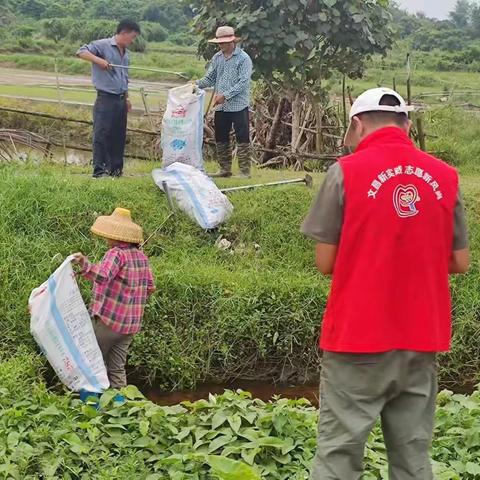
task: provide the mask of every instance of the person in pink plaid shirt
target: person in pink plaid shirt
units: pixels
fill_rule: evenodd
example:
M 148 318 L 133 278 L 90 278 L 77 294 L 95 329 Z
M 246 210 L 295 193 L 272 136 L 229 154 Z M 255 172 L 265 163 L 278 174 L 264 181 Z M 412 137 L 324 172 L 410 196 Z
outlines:
M 110 247 L 100 264 L 93 264 L 81 253 L 75 254 L 75 261 L 81 268 L 79 274 L 93 283 L 93 293 L 89 310 L 93 320 L 97 340 L 104 359 L 111 387 L 118 389 L 126 386 L 126 363 L 128 351 L 134 335 L 140 331 L 145 307 L 148 298 L 155 290 L 154 281 L 148 258 L 138 247 L 143 241 L 143 232 L 141 227 L 132 222 L 129 210 L 117 208 L 112 215 L 98 217 L 91 229 L 93 233 L 106 239 Z

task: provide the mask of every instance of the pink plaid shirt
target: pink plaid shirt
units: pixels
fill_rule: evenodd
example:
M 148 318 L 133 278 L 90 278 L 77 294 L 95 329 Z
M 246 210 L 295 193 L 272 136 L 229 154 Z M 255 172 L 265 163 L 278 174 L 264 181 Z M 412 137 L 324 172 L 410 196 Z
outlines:
M 107 251 L 102 261 L 97 264 L 92 264 L 87 259 L 80 273 L 87 279 L 93 282 L 93 290 L 92 299 L 89 310 L 92 317 L 96 317 L 115 332 L 123 334 L 135 334 L 140 330 L 146 302 L 149 295 L 155 291 L 155 286 L 148 258 L 137 248 L 130 244 L 122 243 Z

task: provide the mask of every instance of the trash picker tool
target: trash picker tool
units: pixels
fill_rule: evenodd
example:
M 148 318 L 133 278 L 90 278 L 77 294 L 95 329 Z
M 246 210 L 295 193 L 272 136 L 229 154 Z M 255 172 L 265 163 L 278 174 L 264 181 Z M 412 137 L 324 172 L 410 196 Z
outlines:
M 111 67 L 123 69 L 132 70 L 147 71 L 155 73 L 165 73 L 178 76 L 179 77 L 186 80 L 190 79 L 182 73 L 167 70 L 150 68 L 145 67 L 127 66 L 112 64 L 110 64 Z
M 229 193 L 238 191 L 242 191 L 255 189 L 264 187 L 275 186 L 287 185 L 294 184 L 299 184 L 303 183 L 309 188 L 313 186 L 313 178 L 307 174 L 304 178 L 300 179 L 287 180 L 275 182 L 270 182 L 268 183 L 251 185 L 221 189 L 222 193 Z

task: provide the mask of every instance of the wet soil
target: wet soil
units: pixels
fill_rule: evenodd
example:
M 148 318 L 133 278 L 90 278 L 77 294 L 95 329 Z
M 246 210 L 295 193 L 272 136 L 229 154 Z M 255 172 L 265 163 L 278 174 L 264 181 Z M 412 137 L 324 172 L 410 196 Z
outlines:
M 165 406 L 175 405 L 184 401 L 189 401 L 193 402 L 203 399 L 208 399 L 209 394 L 221 394 L 226 390 L 235 390 L 239 389 L 250 392 L 253 398 L 257 398 L 265 401 L 269 401 L 275 396 L 292 399 L 299 399 L 304 398 L 310 401 L 312 405 L 318 407 L 319 403 L 319 387 L 318 383 L 300 385 L 278 384 L 269 383 L 264 381 L 245 381 L 239 380 L 234 382 L 222 384 L 214 383 L 207 383 L 197 386 L 196 390 L 163 391 L 157 387 L 153 386 L 147 386 L 136 383 L 148 399 L 155 403 Z M 475 384 L 472 382 L 461 385 L 441 385 L 440 390 L 447 389 L 459 394 L 471 394 L 475 389 Z

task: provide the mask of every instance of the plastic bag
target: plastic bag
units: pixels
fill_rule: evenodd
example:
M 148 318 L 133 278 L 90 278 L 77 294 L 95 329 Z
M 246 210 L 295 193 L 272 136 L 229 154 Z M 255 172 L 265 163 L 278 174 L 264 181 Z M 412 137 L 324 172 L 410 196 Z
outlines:
M 178 162 L 190 165 L 200 170 L 204 170 L 202 153 L 203 143 L 203 118 L 205 91 L 196 89 L 193 93 L 194 87 L 189 85 L 174 88 L 169 91 L 167 103 L 167 108 L 162 121 L 161 144 L 163 155 L 163 161 L 162 165 L 164 168 L 176 162 Z
M 175 163 L 164 169 L 156 169 L 152 171 L 152 176 L 156 184 L 164 191 L 163 183 L 165 181 L 170 195 L 177 203 L 180 209 L 199 224 L 203 228 L 208 230 L 215 228 L 226 221 L 230 216 L 233 211 L 233 206 L 228 199 L 218 188 L 212 180 L 204 173 L 191 166 L 179 163 Z
M 84 390 L 100 393 L 109 387 L 109 382 L 101 351 L 97 342 L 90 317 L 77 284 L 71 263 L 73 256 L 69 256 L 62 264 L 50 277 L 46 282 L 32 291 L 29 300 L 29 307 L 31 315 L 30 331 L 62 382 L 70 389 L 74 391 Z

